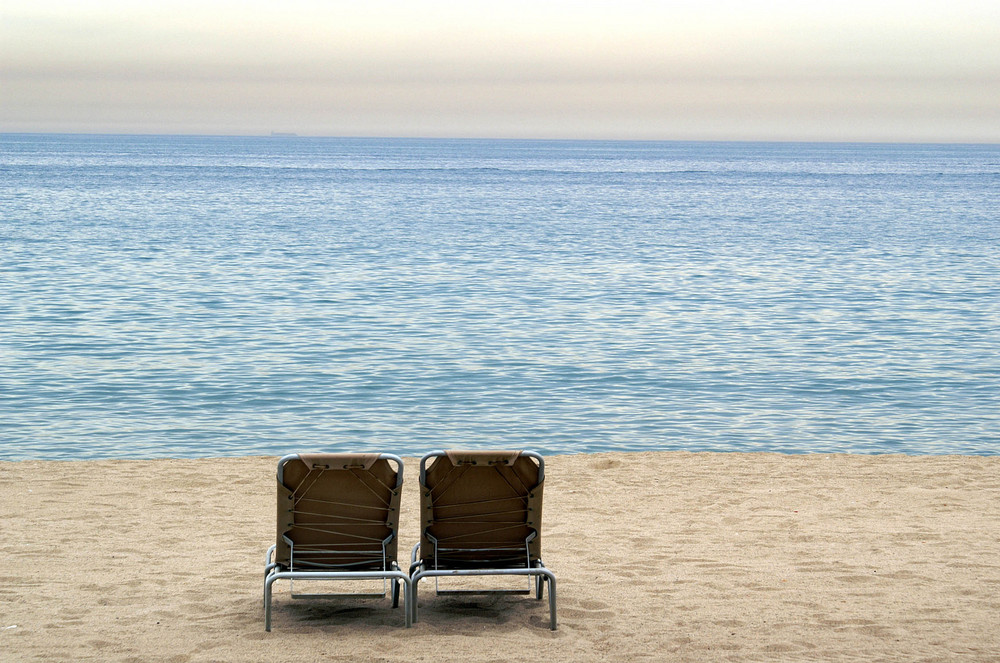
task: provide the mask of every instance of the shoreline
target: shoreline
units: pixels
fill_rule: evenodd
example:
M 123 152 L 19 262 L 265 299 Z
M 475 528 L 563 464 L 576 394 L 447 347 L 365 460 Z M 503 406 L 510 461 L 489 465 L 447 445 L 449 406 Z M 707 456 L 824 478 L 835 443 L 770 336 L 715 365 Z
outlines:
M 1000 589 L 1000 457 L 718 452 L 612 452 L 547 456 L 542 558 L 559 579 L 559 631 L 548 632 L 545 604 L 521 597 L 434 597 L 429 585 L 421 588 L 421 621 L 408 631 L 386 601 L 290 601 L 286 586 L 276 586 L 273 632 L 264 633 L 261 603 L 263 557 L 274 536 L 274 456 L 251 456 L 207 459 L 0 461 L 0 545 L 11 579 L 0 590 L 0 651 L 4 660 L 133 660 L 156 661 L 375 659 L 395 661 L 457 657 L 480 662 L 531 655 L 553 661 L 598 660 L 996 660 L 1000 647 L 996 626 Z M 417 536 L 416 461 L 406 457 L 399 550 L 404 558 Z
M 629 456 L 649 454 L 656 455 L 663 454 L 763 456 L 772 455 L 791 458 L 802 457 L 839 456 L 867 458 L 897 457 L 914 459 L 957 458 L 967 458 L 1000 459 L 1000 452 L 976 453 L 949 452 L 945 453 L 910 453 L 903 451 L 884 451 L 872 452 L 838 451 L 736 450 L 724 449 L 653 449 L 617 450 L 588 450 L 569 452 L 538 452 L 546 458 L 557 457 L 594 456 L 613 455 Z M 20 458 L 0 458 L 0 467 L 6 464 L 37 463 L 101 463 L 134 462 L 152 463 L 167 462 L 252 460 L 264 458 L 274 459 L 276 463 L 281 456 L 261 453 L 208 456 L 103 457 L 91 458 L 44 458 L 40 457 Z M 373 447 L 369 448 L 333 449 L 298 449 L 287 453 L 392 453 L 406 460 L 406 467 L 416 466 L 421 456 L 398 452 L 390 448 Z M 515 449 L 536 449 L 529 447 L 506 446 L 494 448 Z

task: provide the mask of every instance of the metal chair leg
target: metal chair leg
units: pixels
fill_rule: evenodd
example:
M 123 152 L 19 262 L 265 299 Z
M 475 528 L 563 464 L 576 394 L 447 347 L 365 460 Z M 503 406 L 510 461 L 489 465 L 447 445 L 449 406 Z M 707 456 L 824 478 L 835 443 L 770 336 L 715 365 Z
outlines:
M 556 603 L 556 581 L 554 576 L 547 576 L 546 579 L 549 585 L 548 589 L 549 595 L 550 621 L 550 627 L 553 631 L 557 630 Z
M 411 577 L 410 598 L 410 614 L 411 623 L 417 623 L 417 607 L 418 587 L 419 577 Z
M 272 592 L 272 585 L 275 579 L 273 576 L 269 576 L 265 579 L 264 592 L 265 629 L 267 632 L 271 632 Z

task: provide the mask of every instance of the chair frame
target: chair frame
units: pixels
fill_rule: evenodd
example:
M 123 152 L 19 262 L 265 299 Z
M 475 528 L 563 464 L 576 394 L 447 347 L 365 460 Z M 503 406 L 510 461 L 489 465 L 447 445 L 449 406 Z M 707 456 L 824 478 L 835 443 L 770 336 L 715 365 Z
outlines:
M 435 542 L 435 568 L 426 568 L 425 562 L 419 558 L 420 542 L 413 547 L 411 555 L 410 577 L 411 587 L 409 607 L 411 612 L 410 621 L 417 622 L 418 582 L 424 578 L 431 578 L 466 576 L 517 576 L 534 578 L 536 600 L 542 600 L 544 587 L 548 584 L 550 623 L 551 630 L 557 630 L 556 601 L 556 578 L 552 571 L 546 568 L 540 558 L 532 562 L 527 544 L 540 534 L 535 530 L 525 540 L 526 567 L 500 568 L 443 568 L 437 566 L 437 547 Z M 441 590 L 436 588 L 436 595 L 477 594 L 529 594 L 531 590 Z M 424 455 L 420 461 L 420 491 L 426 490 L 426 469 L 428 460 L 446 456 L 446 452 L 438 450 Z M 531 451 L 521 451 L 519 456 L 533 458 L 538 464 L 538 484 L 544 481 L 544 459 L 539 453 Z M 421 531 L 433 540 L 432 536 L 424 531 L 426 527 L 423 512 L 421 518 Z
M 273 544 L 268 548 L 265 559 L 264 607 L 265 617 L 265 631 L 271 631 L 272 595 L 272 585 L 279 580 L 289 580 L 292 599 L 315 598 L 325 598 L 347 596 L 360 597 L 384 597 L 386 593 L 338 593 L 294 594 L 293 580 L 350 580 L 383 579 L 383 588 L 385 581 L 392 581 L 392 608 L 398 607 L 400 582 L 402 583 L 404 594 L 404 618 L 407 629 L 411 626 L 411 612 L 409 608 L 412 592 L 412 583 L 409 575 L 401 570 L 395 560 L 388 564 L 383 561 L 384 570 L 349 571 L 345 570 L 294 570 L 294 543 L 287 537 L 283 537 L 291 549 L 290 569 L 283 570 L 282 565 L 275 562 L 273 557 L 278 544 Z M 377 457 L 396 464 L 397 481 L 394 488 L 399 491 L 403 482 L 403 460 L 394 454 L 382 453 Z M 289 461 L 300 460 L 300 454 L 289 454 L 279 460 L 277 470 L 277 481 L 283 483 L 284 467 Z M 382 543 L 383 549 L 383 560 L 385 560 L 385 547 L 393 538 L 398 537 L 398 522 L 397 527 Z

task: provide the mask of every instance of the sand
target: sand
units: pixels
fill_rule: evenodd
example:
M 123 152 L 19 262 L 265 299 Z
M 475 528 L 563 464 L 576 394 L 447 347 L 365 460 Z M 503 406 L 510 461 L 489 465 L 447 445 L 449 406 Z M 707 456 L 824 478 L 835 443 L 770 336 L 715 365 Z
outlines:
M 274 457 L 196 460 L 0 463 L 0 558 L 5 579 L 0 588 L 0 659 L 4 661 L 294 661 L 339 660 L 417 661 L 598 660 L 714 661 L 832 660 L 911 661 L 1000 661 L 1000 458 L 821 455 L 645 453 L 556 456 L 548 458 L 543 557 L 559 578 L 559 630 L 548 630 L 546 603 L 523 597 L 434 597 L 430 582 L 421 583 L 420 620 L 411 630 L 402 629 L 403 613 L 384 600 L 291 601 L 284 583 L 277 584 L 273 632 L 264 632 L 261 603 L 263 559 L 274 532 Z M 416 461 L 408 461 L 399 549 L 408 549 L 417 539 Z

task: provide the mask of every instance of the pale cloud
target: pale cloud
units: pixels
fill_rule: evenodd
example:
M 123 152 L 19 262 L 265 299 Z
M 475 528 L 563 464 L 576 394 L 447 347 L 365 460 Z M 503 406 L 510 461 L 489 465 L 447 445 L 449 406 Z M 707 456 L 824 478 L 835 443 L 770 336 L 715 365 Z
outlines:
M 83 131 L 245 133 L 290 130 L 304 134 L 674 138 L 729 138 L 1000 141 L 1000 3 L 957 2 L 605 2 L 284 2 L 76 3 L 7 3 L 0 11 L 0 131 Z

